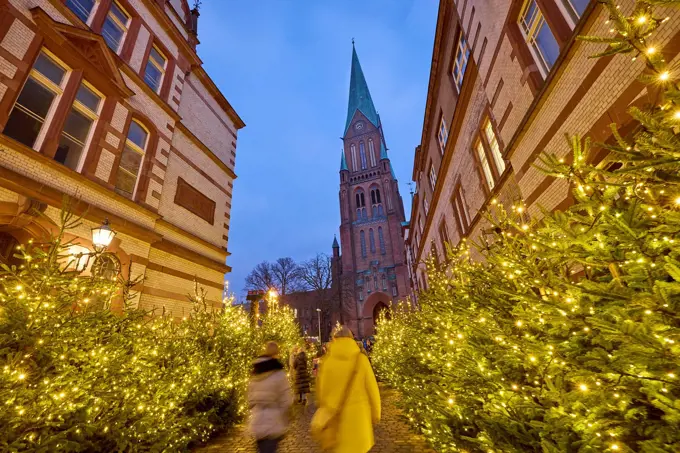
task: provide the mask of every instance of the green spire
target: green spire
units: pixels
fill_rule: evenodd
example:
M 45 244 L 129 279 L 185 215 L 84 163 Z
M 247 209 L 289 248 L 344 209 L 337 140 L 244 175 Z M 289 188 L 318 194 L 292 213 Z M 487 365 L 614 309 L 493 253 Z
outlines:
M 375 127 L 379 126 L 378 114 L 373 103 L 353 42 L 350 88 L 347 117 L 345 131 L 346 134 L 352 119 L 358 109 Z
M 333 248 L 339 248 L 339 244 L 337 240 L 337 237 L 335 236 L 334 235 Z
M 341 166 L 340 170 L 343 171 L 343 170 L 348 171 L 348 167 L 346 161 L 345 153 L 343 149 L 341 152 Z

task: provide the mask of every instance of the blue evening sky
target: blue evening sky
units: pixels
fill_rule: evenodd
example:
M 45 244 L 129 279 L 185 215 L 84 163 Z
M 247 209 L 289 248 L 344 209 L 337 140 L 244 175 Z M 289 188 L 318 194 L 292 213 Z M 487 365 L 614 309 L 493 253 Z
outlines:
M 411 179 L 414 149 L 420 142 L 438 4 L 438 0 L 287 0 L 241 1 L 203 0 L 199 23 L 199 53 L 208 72 L 247 125 L 238 134 L 236 169 L 238 179 L 234 182 L 228 262 L 234 271 L 227 276 L 232 291 L 242 298 L 245 277 L 257 262 L 288 256 L 300 261 L 310 258 L 318 252 L 331 253 L 331 245 L 340 223 L 338 200 L 341 136 L 346 121 L 351 57 L 351 39 L 355 38 L 358 55 L 376 107 L 381 116 L 389 152 L 408 216 L 410 201 L 408 183 Z

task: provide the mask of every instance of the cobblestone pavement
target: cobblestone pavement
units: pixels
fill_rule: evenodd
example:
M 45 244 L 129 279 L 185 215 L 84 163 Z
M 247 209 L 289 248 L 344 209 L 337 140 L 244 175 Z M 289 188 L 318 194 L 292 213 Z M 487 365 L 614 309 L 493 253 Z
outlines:
M 370 453 L 434 453 L 422 437 L 414 433 L 409 427 L 397 406 L 398 396 L 396 392 L 381 386 L 382 412 L 382 420 L 375 428 L 375 437 L 376 443 Z M 322 453 L 309 434 L 309 426 L 314 410 L 313 403 L 305 407 L 295 405 L 294 416 L 290 431 L 279 447 L 279 453 Z M 256 449 L 253 441 L 245 431 L 243 426 L 239 426 L 232 431 L 214 439 L 206 446 L 195 450 L 194 453 L 255 453 Z

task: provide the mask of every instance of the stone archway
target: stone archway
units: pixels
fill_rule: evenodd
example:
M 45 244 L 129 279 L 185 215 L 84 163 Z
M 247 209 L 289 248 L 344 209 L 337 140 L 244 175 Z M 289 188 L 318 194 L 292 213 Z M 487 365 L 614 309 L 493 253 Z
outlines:
M 375 334 L 375 324 L 380 313 L 391 305 L 391 297 L 387 294 L 381 291 L 371 294 L 365 301 L 363 306 L 362 321 L 361 319 L 362 324 L 359 333 L 360 336 L 367 337 Z

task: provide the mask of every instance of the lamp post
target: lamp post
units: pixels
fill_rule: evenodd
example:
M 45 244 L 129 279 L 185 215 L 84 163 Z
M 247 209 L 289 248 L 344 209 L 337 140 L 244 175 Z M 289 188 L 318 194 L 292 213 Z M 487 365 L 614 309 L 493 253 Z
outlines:
M 316 310 L 318 314 L 318 324 L 319 340 L 319 344 L 321 344 L 321 322 L 320 320 L 321 310 L 322 309 L 318 308 Z

